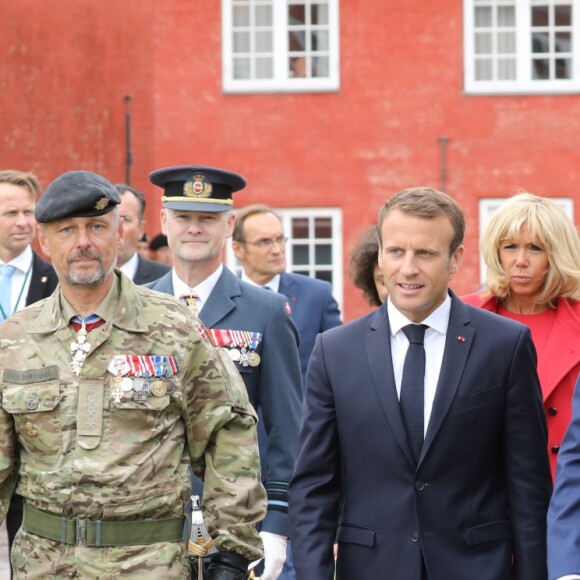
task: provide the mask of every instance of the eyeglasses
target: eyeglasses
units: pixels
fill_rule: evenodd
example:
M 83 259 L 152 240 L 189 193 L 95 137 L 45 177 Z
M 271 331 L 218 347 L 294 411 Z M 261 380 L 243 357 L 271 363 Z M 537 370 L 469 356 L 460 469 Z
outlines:
M 271 239 L 261 239 L 256 242 L 252 242 L 245 240 L 240 240 L 241 243 L 244 243 L 257 246 L 260 250 L 270 250 L 276 243 L 280 246 L 285 246 L 288 238 L 284 236 L 281 236 L 276 238 Z

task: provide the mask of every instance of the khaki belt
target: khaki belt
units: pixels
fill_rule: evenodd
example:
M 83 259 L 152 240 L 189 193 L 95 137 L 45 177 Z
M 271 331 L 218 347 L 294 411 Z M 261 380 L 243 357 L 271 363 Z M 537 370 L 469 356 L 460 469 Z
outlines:
M 145 519 L 141 520 L 113 521 L 91 520 L 83 518 L 67 518 L 48 513 L 24 503 L 23 529 L 28 532 L 52 540 L 71 545 L 77 545 L 82 544 L 88 547 L 123 546 L 134 545 L 145 545 L 163 542 L 176 542 L 183 541 L 183 532 L 185 517 L 161 520 Z

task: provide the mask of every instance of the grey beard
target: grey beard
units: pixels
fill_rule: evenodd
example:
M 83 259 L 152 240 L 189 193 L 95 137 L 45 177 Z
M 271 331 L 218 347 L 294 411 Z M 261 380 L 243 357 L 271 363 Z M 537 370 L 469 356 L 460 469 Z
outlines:
M 87 274 L 80 274 L 73 271 L 69 268 L 66 273 L 58 272 L 59 276 L 63 278 L 67 285 L 72 286 L 80 286 L 97 287 L 103 283 L 105 279 L 109 276 L 114 269 L 115 265 L 113 262 L 106 272 L 105 272 L 102 255 L 91 254 L 90 257 L 98 260 L 98 267 L 93 273 Z

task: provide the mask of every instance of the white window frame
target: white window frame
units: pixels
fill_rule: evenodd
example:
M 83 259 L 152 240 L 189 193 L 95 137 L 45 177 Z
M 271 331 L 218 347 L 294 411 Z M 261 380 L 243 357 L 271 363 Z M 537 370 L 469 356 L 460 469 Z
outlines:
M 287 272 L 296 272 L 314 277 L 315 271 L 332 271 L 332 293 L 342 310 L 344 281 L 343 276 L 343 240 L 342 231 L 343 223 L 342 210 L 338 208 L 317 207 L 319 208 L 271 208 L 280 217 L 285 234 L 288 238 L 286 249 Z M 292 218 L 307 218 L 311 220 L 318 218 L 330 218 L 332 225 L 333 239 L 321 238 L 300 238 L 293 241 L 292 234 Z M 306 273 L 303 266 L 295 265 L 293 259 L 293 249 L 295 244 L 304 244 L 307 240 L 309 247 L 310 265 Z M 331 245 L 331 265 L 316 265 L 314 261 L 315 257 L 315 247 L 317 242 Z M 241 271 L 241 266 L 234 254 L 230 242 L 226 246 L 226 265 L 238 275 Z
M 464 28 L 464 88 L 466 94 L 566 94 L 580 91 L 580 0 L 515 0 L 516 21 L 515 26 L 517 71 L 515 80 L 501 80 L 483 81 L 475 79 L 474 12 L 474 6 L 485 5 L 477 3 L 473 0 L 463 0 Z M 564 4 L 572 4 L 572 79 L 532 80 L 531 12 L 532 5 L 551 5 Z M 490 0 L 490 3 L 501 5 L 501 0 Z M 506 0 L 506 6 L 511 4 Z
M 492 217 L 499 208 L 510 198 L 506 197 L 504 198 L 481 198 L 479 201 L 479 240 L 481 246 L 481 239 Z M 551 198 L 554 202 L 558 203 L 570 218 L 573 222 L 574 216 L 574 202 L 572 198 Z M 487 269 L 482 255 L 480 252 L 479 257 L 480 287 L 486 284 Z
M 272 0 L 274 45 L 273 53 L 274 63 L 274 76 L 270 79 L 260 79 L 242 80 L 233 78 L 233 65 L 232 10 L 235 0 L 222 0 L 222 76 L 223 92 L 228 93 L 300 92 L 325 92 L 336 91 L 340 88 L 339 53 L 339 0 L 324 0 L 328 3 L 329 13 L 329 78 L 297 78 L 289 76 L 288 69 L 289 50 L 288 43 L 288 4 L 293 0 Z M 308 3 L 316 3 L 316 0 L 302 0 Z M 246 0 L 250 5 L 257 0 Z

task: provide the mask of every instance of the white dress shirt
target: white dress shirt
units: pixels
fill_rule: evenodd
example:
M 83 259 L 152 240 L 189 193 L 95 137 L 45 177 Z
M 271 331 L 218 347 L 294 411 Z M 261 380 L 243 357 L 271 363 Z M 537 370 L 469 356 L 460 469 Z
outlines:
M 223 270 L 223 264 L 220 264 L 216 271 L 213 273 L 201 283 L 192 288 L 180 279 L 174 269 L 172 269 L 172 282 L 174 290 L 174 296 L 179 299 L 183 296 L 188 296 L 192 290 L 197 296 L 195 303 L 197 312 L 201 312 L 202 308 L 209 298 L 213 289 L 217 282 Z
M 273 278 L 264 285 L 263 286 L 258 284 L 247 276 L 243 270 L 241 276 L 242 281 L 261 288 L 269 289 L 277 293 L 279 292 L 280 278 L 280 274 L 276 274 Z
M 133 280 L 137 270 L 138 266 L 138 254 L 139 253 L 135 252 L 132 257 L 128 260 L 121 266 L 117 267 L 131 280 Z
M 5 314 L 9 315 L 22 309 L 26 306 L 26 300 L 30 285 L 32 265 L 33 253 L 31 247 L 27 246 L 23 252 L 15 258 L 6 264 L 14 266 L 15 270 L 11 278 L 11 312 Z M 6 263 L 0 260 L 0 266 Z
M 436 392 L 444 352 L 451 305 L 451 299 L 448 295 L 443 303 L 421 323 L 429 327 L 425 333 L 424 345 L 426 361 L 425 370 L 424 397 L 424 434 L 426 434 Z M 402 329 L 406 325 L 414 323 L 395 308 L 389 297 L 387 301 L 387 306 L 391 335 L 390 339 L 393 367 L 397 393 L 400 399 L 401 386 L 404 362 L 409 342 Z

